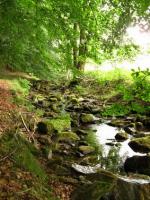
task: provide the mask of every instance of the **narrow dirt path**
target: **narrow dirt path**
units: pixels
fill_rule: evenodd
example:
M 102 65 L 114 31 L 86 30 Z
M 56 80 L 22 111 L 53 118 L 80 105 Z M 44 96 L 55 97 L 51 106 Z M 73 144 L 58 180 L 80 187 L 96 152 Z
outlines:
M 13 125 L 12 116 L 12 112 L 16 109 L 16 105 L 14 104 L 13 104 L 12 100 L 11 87 L 8 81 L 6 80 L 0 80 L 0 134 L 1 134 L 7 129 Z

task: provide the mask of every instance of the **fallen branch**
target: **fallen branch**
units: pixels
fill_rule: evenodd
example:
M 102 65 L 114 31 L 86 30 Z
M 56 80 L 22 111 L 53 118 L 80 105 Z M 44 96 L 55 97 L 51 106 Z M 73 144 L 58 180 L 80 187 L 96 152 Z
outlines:
M 21 120 L 25 128 L 29 135 L 29 139 L 31 143 L 31 137 L 33 141 L 35 144 L 35 140 L 33 134 L 34 136 L 35 131 L 34 129 L 33 133 L 31 132 L 27 126 L 23 117 L 21 113 L 20 114 Z
M 17 149 L 16 147 L 16 149 L 8 154 L 2 158 L 1 157 L 0 162 L 4 161 L 5 160 L 15 153 Z

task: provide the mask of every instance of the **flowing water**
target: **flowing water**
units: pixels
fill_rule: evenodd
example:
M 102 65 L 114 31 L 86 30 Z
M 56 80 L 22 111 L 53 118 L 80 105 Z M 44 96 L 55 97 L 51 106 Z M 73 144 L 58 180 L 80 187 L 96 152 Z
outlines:
M 132 136 L 128 135 L 129 138 L 126 140 L 122 142 L 120 142 L 116 141 L 115 136 L 118 132 L 123 132 L 123 129 L 111 126 L 106 123 L 102 123 L 100 124 L 93 124 L 89 126 L 88 125 L 88 130 L 91 130 L 88 135 L 87 138 L 88 143 L 93 146 L 97 149 L 96 153 L 97 155 L 98 161 L 96 164 L 96 168 L 99 167 L 109 170 L 113 172 L 121 173 L 124 172 L 123 165 L 126 159 L 126 158 L 131 157 L 135 155 L 145 155 L 140 153 L 135 152 L 130 148 L 128 144 L 131 139 L 131 137 Z
M 120 157 L 124 159 L 128 158 L 126 157 L 131 157 L 135 155 L 142 155 L 144 154 L 137 153 L 132 150 L 129 146 L 128 144 L 130 140 L 130 138 L 123 142 L 117 142 L 115 139 L 115 135 L 119 132 L 123 131 L 124 130 L 114 127 L 110 126 L 104 123 L 103 123 L 99 125 L 92 125 L 91 128 L 95 130 L 96 130 L 94 137 L 96 137 L 97 140 L 99 144 L 103 146 L 103 150 L 105 155 L 108 156 L 109 152 L 112 147 L 113 146 L 120 147 L 118 148 L 119 152 L 118 152 Z

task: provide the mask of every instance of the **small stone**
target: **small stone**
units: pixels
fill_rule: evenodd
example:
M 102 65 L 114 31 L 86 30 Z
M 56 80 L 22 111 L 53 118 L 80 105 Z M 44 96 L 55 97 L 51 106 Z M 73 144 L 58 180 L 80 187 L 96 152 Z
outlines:
M 79 151 L 85 155 L 88 154 L 93 153 L 95 150 L 95 148 L 91 146 L 85 146 L 81 145 L 83 146 L 79 146 Z

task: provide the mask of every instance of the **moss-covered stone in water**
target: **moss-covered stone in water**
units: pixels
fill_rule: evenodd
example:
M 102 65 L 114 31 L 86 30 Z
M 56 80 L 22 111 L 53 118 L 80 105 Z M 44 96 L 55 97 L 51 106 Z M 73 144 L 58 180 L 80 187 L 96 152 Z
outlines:
M 84 123 L 91 123 L 95 121 L 95 119 L 94 115 L 90 114 L 84 114 L 84 112 L 81 116 L 81 121 Z
M 133 139 L 129 142 L 129 146 L 136 152 L 145 153 L 149 153 L 150 151 L 150 136 L 146 137 L 145 137 L 134 139 Z
M 98 173 L 93 174 L 89 174 L 89 178 L 88 176 L 87 179 L 90 180 L 89 184 L 84 184 L 86 185 L 82 186 L 76 190 L 75 191 L 72 196 L 72 200 L 98 200 L 100 199 L 110 192 L 111 192 L 116 182 L 116 179 L 117 177 L 113 175 L 114 174 L 108 172 L 108 173 L 103 170 L 104 171 L 102 171 Z
M 124 141 L 128 139 L 128 134 L 123 132 L 120 132 L 115 135 L 115 139 L 118 141 Z

